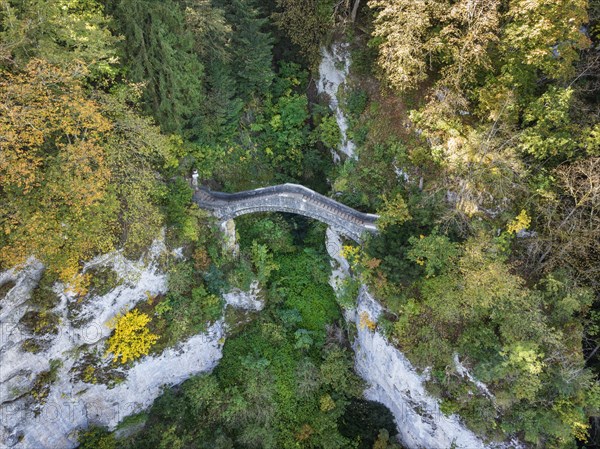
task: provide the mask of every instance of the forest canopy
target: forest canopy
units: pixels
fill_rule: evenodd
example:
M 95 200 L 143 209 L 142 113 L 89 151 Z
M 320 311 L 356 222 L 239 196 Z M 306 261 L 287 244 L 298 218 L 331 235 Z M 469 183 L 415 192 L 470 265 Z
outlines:
M 102 428 L 81 434 L 82 447 L 337 447 L 394 448 L 390 414 L 361 398 L 364 386 L 353 370 L 351 346 L 355 329 L 343 321 L 341 308 L 353 308 L 359 286 L 364 284 L 383 306 L 382 318 L 368 327 L 385 335 L 428 379 L 425 386 L 447 416 L 454 414 L 487 442 L 517 440 L 532 448 L 599 447 L 600 435 L 600 3 L 592 0 L 0 0 L 0 268 L 22 267 L 34 258 L 46 266 L 43 283 L 67 283 L 80 300 L 100 282 L 82 269 L 96 255 L 120 249 L 130 260 L 141 260 L 152 242 L 162 234 L 170 248 L 180 247 L 185 260 L 166 263 L 170 292 L 136 307 L 137 330 L 149 341 L 129 354 L 112 341 L 124 364 L 153 351 L 157 353 L 203 330 L 223 314 L 222 292 L 258 281 L 268 304 L 261 315 L 225 316 L 236 325 L 217 370 L 166 392 L 144 416 L 140 432 L 122 440 Z M 289 182 L 302 184 L 360 211 L 380 214 L 377 233 L 359 245 L 343 242 L 353 275 L 337 297 L 328 285 L 329 261 L 325 253 L 323 225 L 283 214 L 249 216 L 237 221 L 240 255 L 227 254 L 212 219 L 194 204 L 188 177 L 195 168 L 203 185 L 230 192 Z M 318 93 L 319 66 L 329 47 L 341 44 L 351 60 L 348 80 L 336 95 L 349 129 L 341 129 L 327 97 Z M 343 135 L 356 143 L 356 159 L 336 152 Z

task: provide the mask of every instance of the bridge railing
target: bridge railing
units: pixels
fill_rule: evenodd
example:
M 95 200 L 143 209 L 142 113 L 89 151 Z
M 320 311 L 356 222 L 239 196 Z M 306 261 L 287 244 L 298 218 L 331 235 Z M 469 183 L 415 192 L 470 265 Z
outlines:
M 233 193 L 217 192 L 201 187 L 201 190 L 216 200 L 231 203 L 268 196 L 275 196 L 283 194 L 289 194 L 298 195 L 305 197 L 312 202 L 321 205 L 327 205 L 335 209 L 339 212 L 345 214 L 366 225 L 374 227 L 379 215 L 363 213 L 316 192 L 303 186 L 296 184 L 287 183 L 285 184 L 244 191 Z

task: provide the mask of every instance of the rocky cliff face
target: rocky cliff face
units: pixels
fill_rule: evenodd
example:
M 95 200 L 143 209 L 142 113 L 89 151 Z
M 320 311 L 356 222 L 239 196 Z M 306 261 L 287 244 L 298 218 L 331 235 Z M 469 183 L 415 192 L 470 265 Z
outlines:
M 348 137 L 347 133 L 348 129 L 348 121 L 344 115 L 339 103 L 339 89 L 345 85 L 350 68 L 349 45 L 346 43 L 337 42 L 332 45 L 330 49 L 326 48 L 322 48 L 322 59 L 319 68 L 319 80 L 317 86 L 318 93 L 328 95 L 330 109 L 334 112 L 336 120 L 342 136 L 338 151 L 333 153 L 334 161 L 340 161 L 340 153 L 351 159 L 356 158 L 355 150 L 357 146 Z
M 419 374 L 401 352 L 390 344 L 378 330 L 370 329 L 369 323 L 375 323 L 383 310 L 363 285 L 358 298 L 357 307 L 352 317 L 353 321 L 357 328 L 357 335 L 354 346 L 356 356 L 355 367 L 360 376 L 370 384 L 364 394 L 367 399 L 383 403 L 391 410 L 395 418 L 401 442 L 408 448 L 426 448 L 431 449 L 456 447 L 454 448 L 475 449 L 486 447 L 480 438 L 466 428 L 455 415 L 445 416 L 440 410 L 438 401 L 425 392 L 424 383 L 427 379 L 427 374 Z
M 345 317 L 348 322 L 356 327 L 357 333 L 353 344 L 356 372 L 369 384 L 364 394 L 367 399 L 379 402 L 389 408 L 395 418 L 399 440 L 407 449 L 445 449 L 452 448 L 477 449 L 489 447 L 518 448 L 520 443 L 515 442 L 491 446 L 487 445 L 464 425 L 456 415 L 445 416 L 440 410 L 439 400 L 426 393 L 424 385 L 427 379 L 427 372 L 419 374 L 402 352 L 395 348 L 377 328 L 377 321 L 383 310 L 381 306 L 369 293 L 367 287 L 363 285 L 360 289 L 355 308 L 345 311 Z M 340 254 L 342 246 L 341 237 L 329 228 L 327 234 L 327 250 L 332 259 L 332 272 L 330 283 L 334 289 L 339 290 L 342 280 L 351 275 L 348 263 Z M 484 385 L 475 381 L 476 388 L 485 388 Z
M 7 271 L 0 274 L 0 285 L 14 285 L 0 301 L 0 448 L 47 449 L 74 448 L 77 444 L 77 431 L 93 424 L 113 428 L 125 417 L 148 408 L 165 387 L 179 384 L 193 375 L 212 370 L 221 358 L 225 332 L 223 320 L 216 322 L 204 333 L 194 336 L 159 355 L 145 357 L 128 369 L 115 368 L 104 356 L 106 339 L 112 331 L 105 323 L 118 314 L 130 309 L 138 303 L 167 290 L 167 276 L 159 269 L 158 259 L 165 256 L 166 249 L 160 240 L 154 244 L 147 261 L 133 262 L 116 253 L 100 257 L 87 264 L 86 269 L 107 265 L 118 273 L 120 285 L 101 296 L 93 295 L 85 299 L 75 317 L 69 308 L 78 302 L 60 285 L 53 286 L 60 300 L 52 311 L 59 319 L 56 332 L 43 337 L 35 336 L 19 321 L 31 309 L 30 296 L 42 273 L 44 266 L 33 260 L 21 271 Z M 258 292 L 255 285 L 250 292 L 235 291 L 225 295 L 227 303 L 236 307 L 257 310 L 263 306 L 257 299 Z M 115 380 L 104 383 L 94 378 L 82 379 L 77 369 L 86 358 L 95 357 L 90 365 L 98 371 L 110 372 Z M 44 348 L 34 354 L 26 350 L 23 343 L 37 337 Z

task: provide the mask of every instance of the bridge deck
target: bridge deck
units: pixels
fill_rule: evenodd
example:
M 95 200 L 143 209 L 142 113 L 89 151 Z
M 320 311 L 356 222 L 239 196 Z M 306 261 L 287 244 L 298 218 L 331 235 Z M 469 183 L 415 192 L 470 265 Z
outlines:
M 311 217 L 326 223 L 356 241 L 360 241 L 363 232 L 377 233 L 376 223 L 378 215 L 363 213 L 300 185 L 294 184 L 284 184 L 234 193 L 214 192 L 202 187 L 195 190 L 194 200 L 201 208 L 209 210 L 222 219 L 229 219 L 249 213 L 258 212 L 290 212 Z

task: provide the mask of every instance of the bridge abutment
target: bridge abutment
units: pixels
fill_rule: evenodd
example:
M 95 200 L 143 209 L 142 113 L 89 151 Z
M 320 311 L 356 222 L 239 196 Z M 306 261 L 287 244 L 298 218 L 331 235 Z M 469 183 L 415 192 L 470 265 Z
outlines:
M 228 219 L 220 222 L 220 228 L 223 234 L 223 246 L 225 251 L 230 253 L 236 258 L 239 254 L 239 244 L 237 238 L 235 223 L 234 219 Z

